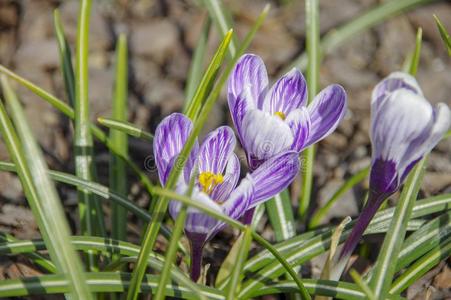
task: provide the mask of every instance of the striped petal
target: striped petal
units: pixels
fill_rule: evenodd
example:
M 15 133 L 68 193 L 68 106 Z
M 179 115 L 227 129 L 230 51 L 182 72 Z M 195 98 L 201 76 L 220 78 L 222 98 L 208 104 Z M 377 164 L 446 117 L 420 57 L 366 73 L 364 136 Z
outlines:
M 226 126 L 222 126 L 215 130 L 210 133 L 206 138 L 202 144 L 199 151 L 199 158 L 198 162 L 199 166 L 199 172 L 211 172 L 215 174 L 222 174 L 229 160 L 229 158 L 233 153 L 234 149 L 236 145 L 236 140 L 233 131 L 230 127 Z
M 236 129 L 241 144 L 243 144 L 243 133 L 242 126 L 243 120 L 245 116 L 248 111 L 256 108 L 250 92 L 250 87 L 246 87 L 241 94 L 236 97 L 229 97 L 228 100 L 229 109 L 231 114 L 232 120 Z
M 305 147 L 309 146 L 319 141 L 327 136 L 334 131 L 346 113 L 347 105 L 347 98 L 345 90 L 339 85 L 333 84 L 335 85 L 330 85 L 321 91 L 314 99 L 312 103 L 308 108 L 309 111 L 311 124 L 309 136 L 307 141 Z
M 255 169 L 258 165 L 258 161 L 263 161 L 290 148 L 294 140 L 290 127 L 280 118 L 269 114 L 260 110 L 250 110 L 243 120 L 243 145 L 249 158 L 251 169 Z
M 176 160 L 187 140 L 192 130 L 193 126 L 191 120 L 182 114 L 178 113 L 174 113 L 163 119 L 163 120 L 158 126 L 155 132 L 153 145 L 155 161 L 158 171 L 160 181 L 163 186 L 165 185 L 171 170 Z M 194 165 L 197 155 L 199 146 L 197 140 L 196 140 L 195 144 L 187 161 L 184 169 L 185 181 L 188 181 L 190 173 Z
M 294 139 L 291 149 L 300 153 L 304 148 L 308 139 L 309 134 L 311 125 L 309 113 L 306 107 L 302 107 L 293 111 L 288 115 L 285 121 L 291 129 Z
M 300 168 L 300 163 L 298 157 L 298 153 L 295 151 L 287 151 L 270 159 L 265 162 L 252 173 L 251 174 L 251 178 L 253 179 L 255 187 L 254 197 L 249 207 L 250 208 L 255 207 L 256 205 L 269 199 L 283 190 L 294 180 Z
M 250 87 L 250 96 L 256 107 L 263 100 L 268 84 L 268 78 L 266 68 L 262 60 L 259 56 L 252 54 L 245 54 L 238 61 L 228 81 L 228 95 L 229 103 L 234 104 L 235 100 L 241 95 L 246 87 Z
M 225 201 L 229 197 L 230 193 L 234 190 L 238 182 L 240 175 L 240 162 L 236 154 L 234 152 L 229 158 L 227 165 L 223 183 L 221 183 L 214 187 L 211 193 L 211 198 L 215 201 L 221 203 Z
M 281 112 L 285 115 L 287 115 L 293 110 L 306 105 L 307 95 L 307 87 L 305 79 L 300 71 L 294 68 L 292 70 L 280 78 L 271 88 L 265 98 L 261 109 L 272 114 L 277 112 Z
M 384 100 L 388 96 L 395 91 L 402 88 L 409 90 L 421 96 L 424 96 L 415 78 L 408 73 L 400 72 L 393 72 L 387 77 L 376 85 L 372 93 L 372 99 L 371 103 L 372 107 L 372 112 L 375 112 Z

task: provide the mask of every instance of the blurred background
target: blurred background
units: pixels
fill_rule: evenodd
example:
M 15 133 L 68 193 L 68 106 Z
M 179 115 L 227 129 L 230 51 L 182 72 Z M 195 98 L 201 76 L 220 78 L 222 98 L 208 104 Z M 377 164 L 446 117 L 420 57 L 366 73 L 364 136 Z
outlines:
M 436 13 L 449 31 L 451 27 L 451 1 L 436 1 L 389 20 L 353 37 L 324 57 L 321 66 L 321 88 L 333 82 L 343 85 L 348 93 L 349 111 L 337 131 L 319 144 L 316 162 L 312 211 L 323 204 L 347 178 L 369 164 L 371 152 L 368 133 L 371 90 L 378 81 L 393 71 L 400 70 L 407 55 L 414 48 L 416 29 L 423 27 L 423 45 L 417 78 L 427 98 L 433 103 L 444 102 L 451 106 L 451 63 L 438 32 L 432 15 Z M 158 0 L 93 0 L 90 37 L 90 98 L 92 121 L 101 116 L 111 116 L 115 52 L 114 48 L 119 33 L 125 32 L 128 37 L 130 54 L 129 71 L 129 121 L 153 133 L 156 126 L 163 117 L 175 111 L 181 111 L 185 100 L 185 84 L 195 46 L 208 14 L 198 1 Z M 59 67 L 59 57 L 53 24 L 53 10 L 59 8 L 69 43 L 72 47 L 75 43 L 79 1 L 33 0 L 0 0 L 0 63 L 60 98 L 66 100 L 63 80 Z M 305 49 L 304 1 L 289 1 L 230 0 L 223 3 L 231 12 L 237 37 L 242 39 L 268 1 L 271 5 L 270 14 L 248 50 L 261 56 L 266 63 L 272 83 Z M 17 85 L 17 89 L 35 134 L 46 154 L 50 168 L 73 173 L 72 129 L 68 119 L 32 93 Z M 19 180 L 9 173 L 0 173 L 0 230 L 24 239 L 40 237 L 31 212 L 27 207 Z M 451 192 L 451 139 L 439 143 L 431 156 L 421 195 L 426 196 Z M 321 35 L 349 21 L 383 1 L 371 0 L 350 0 L 320 1 Z M 334 207 L 325 222 L 336 222 L 348 215 L 355 216 L 361 207 L 366 183 L 362 183 L 344 196 Z M 156 179 L 153 167 L 145 164 L 146 159 L 152 152 L 152 144 L 131 138 L 130 149 L 132 159 L 148 171 L 149 176 Z M 417 290 L 411 286 L 410 292 L 421 297 L 422 285 L 437 280 L 436 286 L 440 289 L 451 288 L 451 271 L 442 266 L 435 268 Z M 210 116 L 204 133 L 219 125 L 231 124 L 224 92 Z M 33 270 L 18 262 L 0 257 L 0 277 L 13 277 Z M 103 146 L 96 144 L 95 150 L 100 182 L 107 184 L 109 154 Z M 76 231 L 76 193 L 72 190 L 59 186 L 67 211 L 72 217 L 72 226 Z M 148 207 L 149 199 L 132 176 L 130 198 L 143 207 Z M 209 37 L 209 50 L 205 60 L 206 65 L 221 39 L 213 25 Z M 226 231 L 209 245 L 221 254 L 220 244 L 233 236 Z M 132 218 L 128 229 L 132 240 L 140 234 L 141 224 Z M 0 160 L 9 160 L 5 145 L 0 141 Z M 261 229 L 267 238 L 272 239 L 272 231 L 262 223 Z M 293 205 L 296 207 L 299 184 L 293 186 Z M 213 263 L 221 258 L 216 257 L 206 261 Z M 109 208 L 105 206 L 105 213 L 109 215 Z

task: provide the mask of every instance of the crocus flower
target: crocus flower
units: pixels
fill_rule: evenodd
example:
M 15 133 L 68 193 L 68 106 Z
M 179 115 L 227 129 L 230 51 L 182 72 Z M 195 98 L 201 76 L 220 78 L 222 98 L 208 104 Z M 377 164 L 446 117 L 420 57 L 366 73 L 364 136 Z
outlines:
M 366 228 L 384 200 L 398 189 L 416 163 L 438 143 L 450 126 L 450 113 L 449 108 L 441 102 L 435 108 L 426 100 L 415 78 L 405 73 L 395 72 L 379 83 L 373 90 L 371 108 L 371 127 L 372 157 L 369 191 L 369 198 L 350 235 L 342 249 L 340 256 L 342 268 L 358 243 Z
M 236 140 L 232 129 L 227 126 L 222 126 L 208 134 L 200 147 L 197 141 L 191 152 L 175 188 L 176 192 L 180 194 L 188 194 L 190 182 L 195 181 L 190 197 L 205 206 L 225 214 L 234 219 L 240 218 L 245 211 L 270 198 L 288 186 L 296 176 L 299 168 L 299 163 L 296 152 L 288 151 L 272 158 L 263 164 L 251 174 L 247 174 L 238 185 L 240 174 L 240 162 L 234 151 Z M 156 129 L 154 140 L 154 154 L 160 181 L 164 187 L 172 169 L 178 166 L 178 157 L 190 134 L 193 126 L 191 121 L 185 116 L 178 113 L 174 113 L 164 119 Z M 203 245 L 226 225 L 192 207 L 188 207 L 184 230 L 190 242 L 192 259 L 191 274 L 192 280 L 197 280 L 200 274 Z M 176 201 L 171 201 L 169 205 L 170 214 L 175 220 L 182 205 Z
M 283 76 L 268 90 L 268 76 L 264 63 L 260 57 L 252 54 L 246 54 L 241 57 L 228 81 L 228 102 L 232 118 L 242 145 L 246 152 L 249 165 L 251 170 L 256 168 L 264 161 L 275 155 L 287 150 L 300 152 L 307 147 L 319 141 L 334 131 L 346 112 L 346 93 L 341 86 L 334 84 L 325 88 L 316 96 L 311 105 L 307 106 L 307 89 L 306 82 L 302 74 L 295 68 Z

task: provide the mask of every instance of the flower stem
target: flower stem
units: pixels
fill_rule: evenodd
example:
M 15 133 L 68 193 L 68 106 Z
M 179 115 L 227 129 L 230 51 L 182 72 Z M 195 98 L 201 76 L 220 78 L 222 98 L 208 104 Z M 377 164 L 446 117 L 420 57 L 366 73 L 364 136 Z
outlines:
M 199 278 L 201 273 L 202 263 L 202 254 L 204 245 L 207 237 L 203 234 L 193 233 L 186 233 L 190 241 L 191 251 L 191 256 L 190 275 L 191 279 L 196 283 Z

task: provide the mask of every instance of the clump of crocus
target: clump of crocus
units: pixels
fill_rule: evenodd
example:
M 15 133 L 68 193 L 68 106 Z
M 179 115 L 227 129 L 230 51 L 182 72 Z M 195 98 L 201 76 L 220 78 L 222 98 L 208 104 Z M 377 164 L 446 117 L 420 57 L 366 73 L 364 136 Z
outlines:
M 252 54 L 246 54 L 241 57 L 228 81 L 228 102 L 232 118 L 242 145 L 246 153 L 249 166 L 251 170 L 256 168 L 264 161 L 284 151 L 291 150 L 298 152 L 319 141 L 334 131 L 346 112 L 347 100 L 346 94 L 343 88 L 337 84 L 330 85 L 324 89 L 316 96 L 311 105 L 307 106 L 307 89 L 306 82 L 302 74 L 295 68 L 283 76 L 268 90 L 268 77 L 265 65 L 260 57 Z
M 371 127 L 372 159 L 368 200 L 341 252 L 339 258 L 339 273 L 340 275 L 348 259 L 357 245 L 371 220 L 386 198 L 398 190 L 405 179 L 416 163 L 438 143 L 450 126 L 450 110 L 445 104 L 441 103 L 434 107 L 426 100 L 415 78 L 405 73 L 395 72 L 379 83 L 375 88 L 372 95 L 371 112 Z
M 217 211 L 225 214 L 234 219 L 240 218 L 245 211 L 270 198 L 284 189 L 293 181 L 299 169 L 299 163 L 296 152 L 288 151 L 274 157 L 263 164 L 251 174 L 247 174 L 238 185 L 240 177 L 240 162 L 234 151 L 236 140 L 232 129 L 227 126 L 223 126 L 209 133 L 200 147 L 196 141 L 175 188 L 176 192 L 184 195 L 189 193 L 190 182 L 195 181 L 191 193 L 191 198 Z M 161 184 L 165 186 L 172 168 L 177 167 L 178 157 L 190 134 L 193 126 L 191 120 L 182 114 L 174 113 L 164 119 L 156 129 L 154 140 L 154 155 Z M 202 250 L 206 242 L 226 225 L 194 208 L 188 207 L 184 230 L 190 242 L 191 248 L 191 278 L 196 281 L 200 275 L 202 254 Z M 175 219 L 180 211 L 181 205 L 178 201 L 171 201 L 169 205 L 170 215 Z

